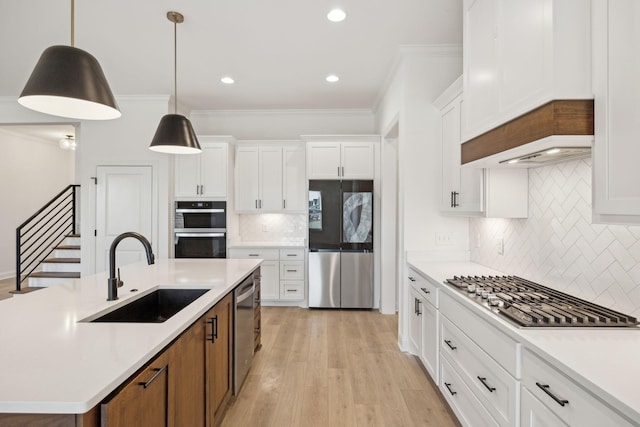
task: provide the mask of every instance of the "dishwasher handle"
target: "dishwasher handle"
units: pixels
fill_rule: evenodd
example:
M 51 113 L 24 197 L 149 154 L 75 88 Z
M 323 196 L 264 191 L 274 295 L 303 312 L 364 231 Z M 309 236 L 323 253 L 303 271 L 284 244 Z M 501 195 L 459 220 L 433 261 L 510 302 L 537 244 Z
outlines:
M 254 282 L 250 282 L 252 283 L 248 284 L 241 289 L 238 289 L 238 293 L 236 296 L 236 304 L 238 304 L 250 297 L 252 296 L 255 290 Z

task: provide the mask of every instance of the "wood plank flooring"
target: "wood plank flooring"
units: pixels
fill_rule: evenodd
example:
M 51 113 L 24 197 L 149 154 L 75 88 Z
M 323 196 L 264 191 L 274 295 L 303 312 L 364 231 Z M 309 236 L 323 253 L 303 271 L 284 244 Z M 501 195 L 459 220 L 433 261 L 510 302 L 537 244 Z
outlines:
M 432 426 L 443 427 L 459 425 L 433 383 L 413 356 L 400 352 L 397 345 L 397 316 L 382 315 L 376 311 L 316 310 L 262 306 L 262 349 L 256 353 L 251 370 L 239 395 L 231 404 L 222 422 L 222 426 L 350 426 Z
M 13 295 L 8 292 L 15 290 L 15 278 L 11 278 L 7 279 L 4 279 L 0 280 L 0 300 L 5 299 L 12 297 L 12 296 Z

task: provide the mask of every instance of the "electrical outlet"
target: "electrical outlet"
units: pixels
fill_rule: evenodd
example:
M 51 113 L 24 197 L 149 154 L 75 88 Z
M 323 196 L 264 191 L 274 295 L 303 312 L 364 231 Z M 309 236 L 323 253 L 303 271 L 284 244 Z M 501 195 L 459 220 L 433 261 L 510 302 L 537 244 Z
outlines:
M 504 238 L 501 236 L 496 239 L 496 248 L 498 255 L 504 255 Z
M 269 227 L 267 223 L 263 223 L 262 226 L 262 230 L 263 232 L 267 232 L 269 231 Z
M 441 233 L 437 232 L 435 236 L 436 242 L 436 246 L 449 246 L 454 244 L 454 237 L 453 233 Z

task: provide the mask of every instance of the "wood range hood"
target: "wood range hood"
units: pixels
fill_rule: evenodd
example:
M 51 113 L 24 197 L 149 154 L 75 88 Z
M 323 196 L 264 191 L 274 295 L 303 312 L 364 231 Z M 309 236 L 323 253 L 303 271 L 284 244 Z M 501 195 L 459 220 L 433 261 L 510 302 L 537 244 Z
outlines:
M 594 134 L 594 100 L 554 100 L 461 144 L 461 164 L 480 167 L 508 166 L 525 167 L 539 166 L 560 161 L 589 156 Z

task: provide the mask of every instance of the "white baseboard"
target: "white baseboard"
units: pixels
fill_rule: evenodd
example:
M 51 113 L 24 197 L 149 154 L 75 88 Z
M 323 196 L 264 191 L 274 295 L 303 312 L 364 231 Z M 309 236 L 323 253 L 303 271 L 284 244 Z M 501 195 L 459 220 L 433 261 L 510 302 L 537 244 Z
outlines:
M 15 278 L 15 271 L 13 270 L 8 271 L 0 272 L 0 280 L 10 279 L 11 278 Z

